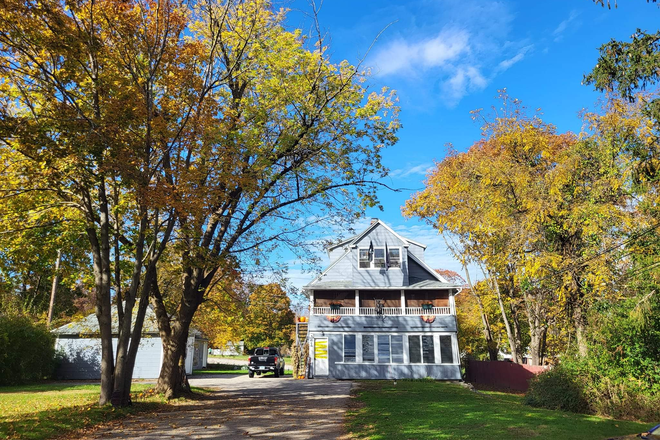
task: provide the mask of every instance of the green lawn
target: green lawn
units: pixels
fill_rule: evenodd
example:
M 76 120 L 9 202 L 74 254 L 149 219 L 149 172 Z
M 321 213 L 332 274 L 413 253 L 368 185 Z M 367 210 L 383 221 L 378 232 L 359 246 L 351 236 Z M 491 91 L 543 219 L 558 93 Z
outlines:
M 238 360 L 242 360 L 246 361 L 246 365 L 248 359 L 250 355 L 225 356 L 208 355 L 209 358 L 218 359 L 227 359 Z M 285 356 L 284 358 L 286 366 L 287 365 L 291 365 L 291 358 L 290 356 Z
M 208 367 L 205 369 L 193 370 L 193 375 L 214 374 L 248 374 L 247 363 L 244 366 L 227 364 L 208 364 Z
M 84 385 L 53 383 L 0 388 L 0 438 L 21 439 L 44 439 L 63 435 L 79 429 L 88 428 L 112 420 L 124 417 L 128 414 L 149 411 L 162 410 L 167 405 L 164 398 L 151 392 L 152 384 L 132 384 L 132 406 L 124 409 L 115 409 L 111 406 L 99 407 L 97 403 L 100 390 L 100 385 Z
M 459 385 L 428 380 L 413 381 L 398 381 L 395 386 L 392 381 L 369 381 L 361 382 L 356 392 L 356 407 L 348 411 L 347 428 L 356 438 L 385 439 L 526 439 L 534 437 L 546 439 L 597 439 L 601 440 L 613 436 L 642 432 L 648 430 L 652 424 L 613 420 L 596 417 L 532 408 L 522 404 L 522 396 L 494 392 L 474 393 Z
M 208 364 L 208 368 L 193 371 L 193 375 L 216 374 L 248 374 L 247 363 L 244 366 L 227 364 Z M 285 370 L 290 375 L 290 366 L 286 365 Z

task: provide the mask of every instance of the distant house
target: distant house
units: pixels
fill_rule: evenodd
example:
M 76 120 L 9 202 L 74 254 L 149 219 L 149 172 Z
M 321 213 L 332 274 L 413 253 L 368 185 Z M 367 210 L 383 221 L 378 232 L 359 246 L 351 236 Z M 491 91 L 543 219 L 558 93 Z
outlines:
M 424 262 L 425 245 L 401 236 L 377 219 L 373 219 L 370 226 L 362 233 L 327 248 L 331 263 L 317 278 L 303 288 L 310 296 L 311 306 L 308 330 L 311 358 L 311 376 L 345 379 L 374 379 L 425 378 L 461 380 L 454 296 L 460 291 L 460 286 L 450 283 Z
M 84 379 L 89 380 L 100 379 L 101 343 L 97 318 L 95 314 L 90 314 L 80 321 L 64 325 L 52 331 L 56 336 L 56 350 L 62 354 L 62 361 L 57 372 L 57 377 L 63 379 Z M 147 379 L 158 378 L 163 358 L 162 342 L 158 330 L 155 312 L 149 307 L 146 312 L 142 335 L 136 359 L 133 377 Z M 186 374 L 192 374 L 193 369 L 206 368 L 208 352 L 208 341 L 200 331 L 190 328 L 186 354 Z M 115 353 L 117 345 L 118 325 L 116 307 L 113 307 L 113 346 Z

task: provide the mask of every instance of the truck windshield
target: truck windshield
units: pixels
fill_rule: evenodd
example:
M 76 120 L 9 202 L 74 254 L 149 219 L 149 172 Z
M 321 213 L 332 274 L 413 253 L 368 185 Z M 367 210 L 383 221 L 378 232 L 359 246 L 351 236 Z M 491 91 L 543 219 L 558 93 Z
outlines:
M 277 353 L 277 349 L 275 348 L 271 348 L 270 347 L 268 355 L 269 354 L 270 355 L 276 355 Z
M 255 350 L 255 355 L 259 356 L 264 354 L 263 349 L 260 348 Z

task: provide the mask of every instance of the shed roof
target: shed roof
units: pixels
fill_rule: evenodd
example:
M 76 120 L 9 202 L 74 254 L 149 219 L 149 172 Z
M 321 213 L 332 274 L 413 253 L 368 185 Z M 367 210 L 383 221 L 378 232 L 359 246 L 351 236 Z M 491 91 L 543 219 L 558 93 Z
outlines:
M 99 333 L 99 326 L 96 314 L 93 313 L 86 316 L 81 320 L 72 322 L 52 330 L 53 333 L 59 336 L 80 337 L 90 337 Z M 146 310 L 142 333 L 144 335 L 159 335 L 156 315 L 151 305 L 149 305 Z M 112 320 L 112 331 L 113 335 L 118 335 L 118 322 L 117 307 L 113 303 L 111 312 Z M 190 328 L 190 335 L 200 339 L 204 339 L 203 335 L 198 329 Z M 135 321 L 135 313 L 137 310 L 137 302 L 132 318 L 131 328 L 133 328 Z

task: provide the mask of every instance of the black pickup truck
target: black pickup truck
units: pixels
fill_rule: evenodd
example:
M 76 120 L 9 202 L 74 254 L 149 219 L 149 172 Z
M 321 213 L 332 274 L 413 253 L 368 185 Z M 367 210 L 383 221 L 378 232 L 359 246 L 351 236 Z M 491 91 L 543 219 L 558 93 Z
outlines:
M 254 374 L 260 375 L 263 373 L 273 371 L 276 378 L 284 374 L 285 363 L 284 358 L 280 353 L 279 348 L 271 347 L 265 347 L 261 348 L 254 349 L 254 354 L 249 357 L 248 362 L 249 376 L 250 378 L 254 377 Z

